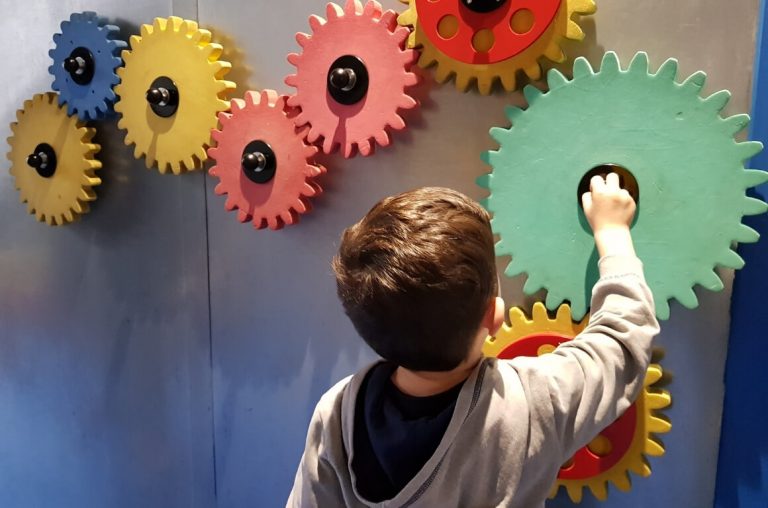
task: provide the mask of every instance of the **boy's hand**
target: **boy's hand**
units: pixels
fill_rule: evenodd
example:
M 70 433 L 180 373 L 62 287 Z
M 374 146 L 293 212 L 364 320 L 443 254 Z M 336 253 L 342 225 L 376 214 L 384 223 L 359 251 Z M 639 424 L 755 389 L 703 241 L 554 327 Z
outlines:
M 636 209 L 636 204 L 627 190 L 621 189 L 619 182 L 619 176 L 615 173 L 609 173 L 605 179 L 599 175 L 593 177 L 590 183 L 590 192 L 583 194 L 582 201 L 584 212 L 589 223 L 592 228 L 600 257 L 612 255 L 635 255 L 629 228 L 633 220 Z

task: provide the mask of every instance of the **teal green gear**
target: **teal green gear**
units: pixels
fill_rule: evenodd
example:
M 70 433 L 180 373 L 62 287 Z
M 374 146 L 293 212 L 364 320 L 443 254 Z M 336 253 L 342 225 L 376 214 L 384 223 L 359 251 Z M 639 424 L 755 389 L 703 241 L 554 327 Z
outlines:
M 658 318 L 669 318 L 669 300 L 674 298 L 689 309 L 699 305 L 692 286 L 696 285 L 718 292 L 724 285 L 714 270 L 715 266 L 737 269 L 745 264 L 732 248 L 734 242 L 757 242 L 759 234 L 740 222 L 743 216 L 764 213 L 768 208 L 765 202 L 745 195 L 747 189 L 768 181 L 768 172 L 744 169 L 744 163 L 762 150 L 761 142 L 736 142 L 734 136 L 749 124 L 749 116 L 741 114 L 724 118 L 719 115 L 731 97 L 729 91 L 719 91 L 705 98 L 699 96 L 707 75 L 699 71 L 680 83 L 676 82 L 677 60 L 669 59 L 653 74 L 649 74 L 647 53 L 637 53 L 626 71 L 621 69 L 616 53 L 605 53 L 599 73 L 594 71 L 584 57 L 575 60 L 572 81 L 556 70 L 548 72 L 549 92 L 544 93 L 529 85 L 524 90 L 529 108 L 508 107 L 507 114 L 513 126 L 490 130 L 500 149 L 483 154 L 483 160 L 492 166 L 492 172 L 477 179 L 479 185 L 491 191 L 484 204 L 493 215 L 492 228 L 501 237 L 496 246 L 496 255 L 513 257 L 505 272 L 509 276 L 528 273 L 523 292 L 530 294 L 547 288 L 546 306 L 553 311 L 565 300 L 569 300 L 576 320 L 587 312 L 592 287 L 597 280 L 597 255 L 591 230 L 577 200 L 579 180 L 593 167 L 613 163 L 628 169 L 639 183 L 639 208 L 632 229 L 637 254 L 644 261 L 646 278 L 654 294 Z

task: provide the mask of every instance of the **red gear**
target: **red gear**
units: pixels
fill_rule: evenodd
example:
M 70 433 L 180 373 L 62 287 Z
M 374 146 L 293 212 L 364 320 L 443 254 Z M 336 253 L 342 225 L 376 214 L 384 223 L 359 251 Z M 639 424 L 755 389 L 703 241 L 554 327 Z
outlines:
M 223 112 L 219 114 L 221 130 L 212 130 L 212 136 L 218 145 L 208 149 L 208 156 L 217 163 L 210 169 L 210 175 L 220 178 L 215 190 L 217 195 L 227 194 L 226 210 L 238 209 L 238 221 L 245 222 L 251 220 L 257 229 L 268 227 L 274 230 L 299 222 L 299 215 L 311 210 L 309 199 L 321 193 L 322 189 L 313 179 L 326 171 L 323 167 L 314 163 L 313 158 L 318 150 L 304 141 L 303 133 L 296 129 L 292 116 L 294 112 L 285 106 L 287 98 L 272 90 L 265 90 L 260 93 L 251 91 L 245 93 L 244 99 L 232 99 L 230 113 Z M 242 161 L 244 148 L 255 140 L 262 140 L 273 150 L 276 164 L 273 177 L 267 183 L 256 183 L 245 174 Z

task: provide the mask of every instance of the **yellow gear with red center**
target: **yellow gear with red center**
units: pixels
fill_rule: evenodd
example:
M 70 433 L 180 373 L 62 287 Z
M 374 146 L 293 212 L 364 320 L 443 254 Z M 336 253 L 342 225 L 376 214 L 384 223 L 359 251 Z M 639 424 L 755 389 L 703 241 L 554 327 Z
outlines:
M 592 14 L 597 9 L 593 0 L 540 0 L 520 6 L 511 2 L 504 4 L 496 11 L 484 13 L 473 12 L 459 0 L 400 0 L 409 6 L 398 18 L 399 24 L 412 27 L 413 31 L 408 41 L 408 47 L 422 49 L 418 65 L 423 68 L 436 65 L 435 78 L 441 84 L 455 75 L 457 90 L 466 91 L 475 81 L 481 94 L 489 95 L 496 81 L 500 81 L 504 89 L 510 92 L 518 88 L 518 74 L 523 71 L 532 81 L 542 78 L 540 60 L 545 57 L 554 62 L 564 62 L 566 57 L 561 46 L 565 39 L 580 41 L 585 35 L 576 21 L 578 16 Z M 542 8 L 539 4 L 548 4 L 540 16 L 535 11 Z M 437 14 L 431 15 L 432 9 L 438 9 Z M 473 54 L 473 58 L 466 58 L 469 51 Z
M 665 451 L 661 443 L 653 438 L 653 434 L 665 433 L 671 431 L 671 423 L 657 412 L 671 404 L 671 395 L 666 391 L 654 386 L 662 377 L 662 368 L 657 364 L 651 364 L 648 369 L 642 391 L 636 402 L 620 417 L 580 450 L 561 468 L 551 494 L 553 498 L 560 488 L 565 488 L 570 499 L 575 502 L 581 502 L 584 488 L 588 488 L 598 500 L 607 499 L 607 484 L 612 482 L 619 490 L 627 491 L 631 488 L 630 471 L 647 478 L 652 472 L 645 455 L 662 456 Z M 505 323 L 496 335 L 487 339 L 483 351 L 486 356 L 509 359 L 519 356 L 537 356 L 553 352 L 558 345 L 573 339 L 586 328 L 588 317 L 578 322 L 573 321 L 569 306 L 565 304 L 558 308 L 555 318 L 550 318 L 545 305 L 539 301 L 533 305 L 532 318 L 528 318 L 523 310 L 515 307 L 509 311 L 510 324 Z

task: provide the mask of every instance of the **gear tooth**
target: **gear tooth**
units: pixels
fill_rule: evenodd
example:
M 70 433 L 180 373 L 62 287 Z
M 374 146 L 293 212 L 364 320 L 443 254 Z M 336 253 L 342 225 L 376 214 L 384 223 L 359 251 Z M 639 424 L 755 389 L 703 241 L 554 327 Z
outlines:
M 629 465 L 630 469 L 637 474 L 642 477 L 647 477 L 651 475 L 651 469 L 645 457 L 640 457 L 640 460 L 631 462 Z
M 649 431 L 658 434 L 667 433 L 671 431 L 672 427 L 671 423 L 666 420 L 656 417 L 650 417 L 647 421 Z
M 635 54 L 630 63 L 628 69 L 628 73 L 647 75 L 649 71 L 649 62 L 647 53 L 642 51 Z
M 734 251 L 728 248 L 718 259 L 718 264 L 726 268 L 739 269 L 743 268 L 745 263 L 743 259 Z
M 549 317 L 546 306 L 540 302 L 536 301 L 532 308 L 532 317 L 533 321 L 538 322 L 544 322 L 549 320 Z
M 200 47 L 210 62 L 214 63 L 223 53 L 223 46 L 219 44 L 215 43 L 210 43 Z M 229 64 L 229 62 L 220 62 L 225 64 Z
M 469 88 L 475 79 L 473 76 L 466 72 L 456 72 L 455 85 L 458 90 L 462 92 L 466 92 Z
M 737 114 L 723 119 L 724 126 L 726 131 L 730 136 L 734 136 L 743 130 L 749 125 L 750 121 L 750 116 L 746 114 Z
M 644 386 L 648 387 L 654 384 L 660 380 L 663 376 L 663 372 L 660 366 L 656 364 L 651 364 L 648 368 L 646 374 L 644 382 Z
M 491 178 L 492 177 L 491 173 L 487 173 L 480 176 L 476 178 L 476 184 L 481 187 L 487 190 L 490 190 L 490 186 Z
M 759 186 L 768 181 L 768 171 L 759 170 L 751 169 L 747 169 L 742 172 L 742 181 L 745 188 L 749 188 Z
M 536 81 L 541 79 L 542 71 L 541 65 L 536 60 L 523 68 L 524 73 L 528 76 L 529 79 Z
M 760 235 L 757 231 L 750 227 L 744 224 L 739 224 L 736 230 L 736 233 L 733 239 L 739 243 L 754 243 L 758 241 L 760 237 Z
M 506 72 L 501 74 L 500 74 L 499 78 L 502 85 L 505 91 L 510 92 L 515 91 L 517 83 L 516 76 L 515 72 Z
M 670 313 L 670 308 L 668 299 L 665 297 L 660 297 L 655 299 L 656 314 L 659 320 L 665 320 L 669 319 Z
M 584 39 L 585 35 L 583 31 L 580 26 L 576 22 L 572 20 L 568 20 L 567 24 L 566 33 L 566 38 L 573 40 L 580 41 Z
M 140 27 L 140 36 L 133 35 L 130 39 L 132 48 L 134 45 L 134 40 L 138 43 L 143 38 L 150 36 L 154 30 L 153 25 L 149 24 L 142 24 Z
M 527 279 L 524 284 L 523 291 L 526 295 L 531 295 L 541 290 L 543 286 L 529 274 Z M 514 265 L 510 264 L 505 272 L 510 277 L 509 269 Z
M 706 80 L 706 74 L 701 71 L 697 71 L 686 79 L 681 85 L 682 88 L 696 95 L 698 95 L 705 84 Z
M 616 74 L 621 72 L 620 62 L 617 54 L 613 51 L 607 51 L 603 57 L 601 65 L 600 73 L 607 75 Z
M 298 76 L 294 74 L 293 75 L 289 75 L 284 78 L 284 83 L 289 86 L 293 88 L 298 88 Z M 289 59 L 288 57 L 289 62 L 295 65 L 295 62 L 291 61 L 291 56 L 293 55 L 289 55 Z
M 477 82 L 478 90 L 481 95 L 488 95 L 492 92 L 493 84 L 495 80 L 495 77 L 488 75 L 483 75 L 477 78 Z
M 507 266 L 504 273 L 511 278 L 519 275 L 525 271 L 525 267 L 519 262 L 519 258 L 513 257 Z M 529 289 L 523 291 L 527 294 L 532 294 L 542 289 L 542 286 L 529 275 L 525 285 Z
M 570 484 L 565 484 L 567 493 L 572 502 L 576 503 L 580 503 L 582 499 L 582 487 L 578 485 Z
M 510 106 L 505 107 L 505 113 L 508 119 L 512 122 L 513 126 L 520 118 L 523 114 L 524 110 L 516 106 Z M 495 139 L 493 131 L 498 131 L 498 128 L 493 128 L 491 131 L 491 136 Z
M 439 62 L 435 70 L 435 80 L 439 83 L 445 83 L 450 77 L 453 73 L 453 71 L 448 65 L 446 61 Z
M 747 142 L 737 143 L 736 148 L 738 153 L 738 157 L 743 161 L 747 161 L 757 155 L 761 152 L 763 148 L 763 144 L 758 141 L 745 141 Z
M 573 75 L 574 79 L 589 76 L 596 74 L 594 70 L 587 59 L 582 56 L 573 61 Z
M 742 211 L 744 215 L 759 215 L 765 213 L 768 209 L 768 204 L 759 199 L 754 198 L 750 197 L 745 197 L 743 202 Z
M 612 479 L 612 481 L 617 488 L 623 492 L 627 492 L 631 490 L 631 482 L 626 471 L 617 471 L 615 475 Z
M 660 443 L 650 437 L 645 443 L 645 453 L 651 456 L 658 457 L 663 456 L 665 452 L 664 448 Z
M 386 130 L 381 130 L 376 132 L 374 138 L 376 142 L 379 146 L 384 147 L 389 146 L 391 142 L 391 138 Z
M 731 96 L 730 92 L 726 90 L 720 90 L 704 99 L 704 105 L 708 107 L 712 111 L 717 114 L 718 114 L 723 110 L 730 100 Z
M 596 13 L 597 8 L 596 4 L 594 0 L 569 0 L 568 6 L 576 13 L 582 15 L 588 15 Z
M 563 304 L 564 298 L 560 295 L 550 290 L 548 290 L 545 301 L 546 303 L 546 307 L 552 310 L 557 309 L 562 302 Z
M 565 61 L 566 57 L 560 45 L 553 41 L 544 51 L 544 55 L 550 60 L 554 62 L 560 63 Z
M 309 16 L 309 23 L 310 27 L 314 33 L 321 29 L 326 22 L 323 18 L 315 15 Z
M 247 212 L 241 209 L 242 210 L 238 210 L 237 217 L 239 222 L 244 223 L 250 220 L 250 217 Z M 235 209 L 237 205 L 231 204 L 231 208 L 228 208 L 230 211 Z
M 563 86 L 567 85 L 568 79 L 560 72 L 556 69 L 552 68 L 554 69 L 550 69 L 547 75 L 547 82 L 550 90 L 555 90 Z
M 701 273 L 695 282 L 708 290 L 717 292 L 724 289 L 724 285 L 721 279 L 713 270 L 708 270 Z
M 688 309 L 695 309 L 699 304 L 697 296 L 692 288 L 687 288 L 687 289 L 679 291 L 675 296 L 682 306 Z
M 543 95 L 543 94 L 539 89 L 532 85 L 526 85 L 523 90 L 524 97 L 530 107 L 537 99 Z
M 326 18 L 329 22 L 334 21 L 340 17 L 344 16 L 344 9 L 340 6 L 331 2 L 326 4 Z M 351 14 L 355 14 L 352 11 Z M 347 5 L 350 1 L 348 0 Z
M 209 30 L 205 29 L 200 29 L 191 34 L 192 41 L 201 46 L 209 44 L 212 40 L 212 34 Z
M 306 46 L 311 39 L 311 37 L 307 34 L 301 32 L 297 32 L 299 33 L 296 33 L 295 39 L 299 46 L 303 48 Z
M 563 304 L 558 307 L 556 315 L 556 321 L 569 325 L 572 323 L 570 308 L 569 304 Z

